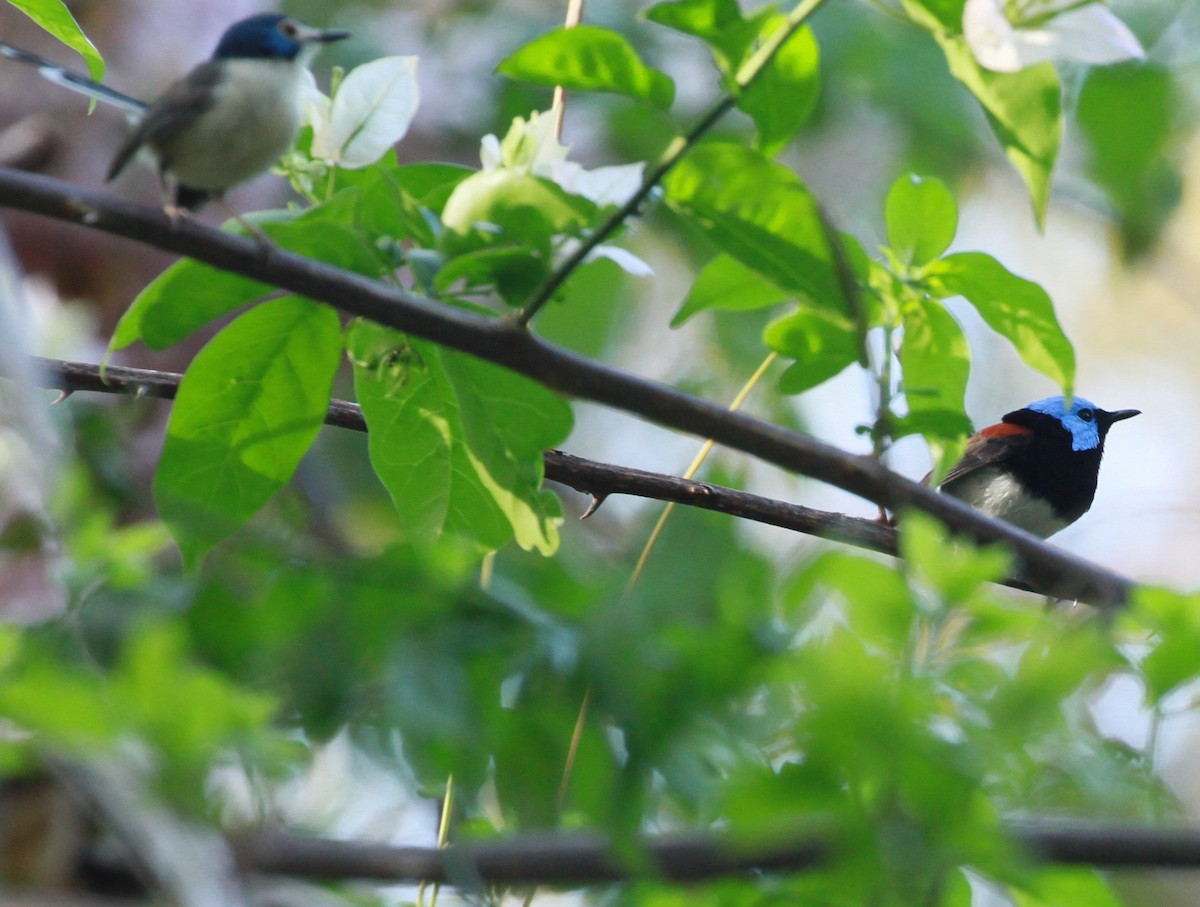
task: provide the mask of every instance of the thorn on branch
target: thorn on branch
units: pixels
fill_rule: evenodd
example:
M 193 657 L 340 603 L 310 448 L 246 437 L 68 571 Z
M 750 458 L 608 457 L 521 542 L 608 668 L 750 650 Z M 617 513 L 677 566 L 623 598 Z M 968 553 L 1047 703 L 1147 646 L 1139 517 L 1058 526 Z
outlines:
M 609 497 L 607 493 L 598 494 L 593 492 L 591 495 L 592 500 L 589 506 L 586 510 L 579 518 L 580 521 L 584 520 L 594 514 L 605 501 Z
M 54 400 L 51 401 L 50 405 L 53 406 L 63 402 L 75 392 L 74 389 L 62 389 Z

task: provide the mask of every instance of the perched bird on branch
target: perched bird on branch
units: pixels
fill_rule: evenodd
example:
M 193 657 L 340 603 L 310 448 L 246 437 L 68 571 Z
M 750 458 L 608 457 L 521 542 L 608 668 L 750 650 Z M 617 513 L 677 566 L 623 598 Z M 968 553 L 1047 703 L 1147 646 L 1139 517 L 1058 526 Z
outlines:
M 136 127 L 115 154 L 106 178 L 117 177 L 139 150 L 146 148 L 155 156 L 163 186 L 165 208 L 173 215 L 195 208 L 265 171 L 292 145 L 300 127 L 309 79 L 306 69 L 323 44 L 349 37 L 346 31 L 322 31 L 280 14 L 261 14 L 237 22 L 224 32 L 211 59 L 172 84 L 158 100 L 148 105 L 21 49 L 0 43 L 0 55 L 36 66 L 50 80 L 135 113 Z
M 1108 430 L 1114 423 L 1141 414 L 1134 409 L 1107 411 L 1080 397 L 1073 397 L 1069 406 L 1062 395 L 1038 400 L 1003 416 L 1002 421 L 971 436 L 964 457 L 939 484 L 939 490 L 960 499 L 988 515 L 1006 521 L 1044 539 L 1073 523 L 1091 507 L 1097 487 L 1098 473 Z

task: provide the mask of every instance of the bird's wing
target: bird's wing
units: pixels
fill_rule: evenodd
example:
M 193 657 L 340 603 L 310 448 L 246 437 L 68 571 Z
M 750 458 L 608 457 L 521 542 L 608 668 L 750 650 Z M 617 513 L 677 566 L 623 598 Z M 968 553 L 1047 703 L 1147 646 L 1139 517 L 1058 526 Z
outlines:
M 120 108 L 130 113 L 140 114 L 149 106 L 144 102 L 108 87 L 85 76 L 67 69 L 46 58 L 0 41 L 0 56 L 36 68 L 41 76 L 58 85 Z
M 169 154 L 163 147 L 168 137 L 178 134 L 187 123 L 206 111 L 213 102 L 213 91 L 222 76 L 218 62 L 210 61 L 199 66 L 186 76 L 173 84 L 147 109 L 143 118 L 115 154 L 106 179 L 111 180 L 119 174 L 138 150 L 147 143 L 162 153 L 159 165 L 164 168 L 170 167 Z
M 1025 446 L 1033 443 L 1033 433 L 1029 428 L 1009 423 L 1000 423 L 984 429 L 972 436 L 969 440 L 963 457 L 942 480 L 940 487 L 948 485 L 961 478 L 1011 455 L 1015 447 Z

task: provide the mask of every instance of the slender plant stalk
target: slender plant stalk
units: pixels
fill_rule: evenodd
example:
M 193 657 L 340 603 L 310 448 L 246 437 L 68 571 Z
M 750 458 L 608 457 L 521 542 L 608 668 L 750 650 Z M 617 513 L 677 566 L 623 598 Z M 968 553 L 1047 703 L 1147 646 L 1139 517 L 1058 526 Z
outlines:
M 454 784 L 453 773 L 447 778 L 446 791 L 443 799 L 438 831 L 437 844 L 439 848 L 444 848 L 448 842 L 449 827 L 454 803 Z M 440 888 L 440 882 L 434 882 L 430 902 L 430 907 L 436 907 L 437 898 Z M 419 889 L 417 903 L 421 905 L 422 890 Z
M 590 685 L 585 691 L 570 742 L 558 793 L 557 801 L 560 809 L 564 803 L 578 749 L 586 723 L 592 690 Z M 674 507 L 675 502 L 668 502 L 657 522 L 622 593 L 622 597 L 628 596 L 639 579 Z M 763 378 L 778 356 L 771 351 L 734 398 L 729 407 L 730 413 L 739 410 L 751 392 Z M 707 439 L 683 475 L 683 479 L 691 479 L 705 462 L 715 445 L 714 439 Z M 526 903 L 526 907 L 532 898 L 532 893 Z
M 585 725 L 592 690 L 589 685 L 585 692 L 572 734 L 556 799 L 558 809 L 560 813 L 569 787 L 569 782 Z M 566 89 L 561 85 L 557 85 L 554 90 L 552 106 L 555 138 L 561 143 L 566 103 Z M 584 0 L 569 0 L 564 25 L 568 29 L 577 26 L 582 21 Z M 537 893 L 537 886 L 528 891 L 523 901 L 523 907 L 530 907 Z
M 624 590 L 623 595 L 628 595 L 641 577 L 649 557 L 663 531 L 667 520 L 675 507 L 675 502 L 668 502 L 645 545 Z M 754 373 L 734 398 L 729 407 L 730 412 L 738 411 L 754 388 L 762 379 L 777 357 L 776 352 L 770 352 Z M 693 478 L 708 457 L 715 445 L 714 439 L 708 439 L 704 443 L 687 469 L 682 475 L 684 480 Z
M 638 190 L 550 274 L 515 317 L 515 323 L 526 326 L 591 253 L 638 211 L 645 200 L 666 175 L 716 122 L 735 106 L 738 95 L 753 83 L 788 39 L 800 29 L 825 0 L 803 0 L 787 16 L 784 26 L 776 30 L 739 69 L 734 78 L 734 91 L 721 97 L 700 119 L 685 136 L 678 136 L 670 144 L 659 161 L 646 174 Z
M 554 119 L 554 133 L 557 140 L 561 141 L 565 111 L 566 92 L 563 86 L 559 85 L 554 88 L 552 107 Z M 564 28 L 573 28 L 582 22 L 584 0 L 568 0 L 568 6 L 564 24 Z
M 572 735 L 564 765 L 564 769 L 557 795 L 557 804 L 560 810 L 565 802 L 576 757 L 586 723 L 586 720 L 593 688 L 589 685 L 584 694 Z

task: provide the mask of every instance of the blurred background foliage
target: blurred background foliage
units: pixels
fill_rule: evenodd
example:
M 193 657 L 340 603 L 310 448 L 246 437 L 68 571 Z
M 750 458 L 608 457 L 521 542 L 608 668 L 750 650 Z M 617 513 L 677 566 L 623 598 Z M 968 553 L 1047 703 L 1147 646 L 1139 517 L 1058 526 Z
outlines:
M 55 589 L 38 586 L 41 566 L 6 564 L 10 626 L 0 637 L 0 762 L 13 779 L 37 770 L 46 751 L 82 757 L 113 751 L 143 767 L 157 794 L 189 816 L 233 825 L 277 820 L 315 832 L 431 844 L 448 777 L 458 792 L 453 838 L 593 824 L 627 832 L 725 825 L 753 842 L 811 816 L 832 822 L 842 846 L 830 869 L 797 878 L 726 881 L 688 891 L 642 884 L 595 896 L 620 903 L 974 903 L 1067 904 L 1192 902 L 1157 879 L 1146 887 L 1035 867 L 1010 851 L 999 831 L 1001 816 L 1035 812 L 1159 821 L 1199 809 L 1191 686 L 1200 641 L 1194 601 L 1162 591 L 1146 597 L 1118 633 L 982 585 L 1003 574 L 1004 558 L 951 548 L 930 525 L 911 528 L 904 568 L 709 513 L 677 512 L 633 592 L 623 592 L 658 507 L 614 498 L 584 524 L 572 520 L 588 503 L 564 488 L 563 547 L 553 559 L 507 547 L 485 563 L 455 538 L 403 540 L 389 501 L 369 469 L 364 437 L 326 428 L 290 489 L 195 574 L 183 572 L 148 492 L 168 406 L 159 401 L 75 396 L 49 411 L 53 442 L 5 441 L 41 462 L 56 546 L 27 555 L 50 563 Z M 1111 446 L 1097 505 L 1061 544 L 1137 578 L 1186 586 L 1200 582 L 1195 449 L 1200 401 L 1192 348 L 1200 339 L 1195 146 L 1200 16 L 1188 0 L 1125 0 L 1112 5 L 1148 48 L 1148 62 L 1095 69 L 1061 63 L 1067 126 L 1045 232 L 1037 232 L 1025 191 L 933 39 L 886 4 L 831 0 L 814 20 L 823 86 L 810 124 L 779 156 L 868 250 L 883 242 L 885 192 L 907 170 L 944 180 L 960 203 L 958 250 L 980 249 L 1047 287 L 1079 355 L 1079 391 L 1112 408 L 1138 405 L 1147 415 Z M 301 1 L 282 10 L 356 35 L 321 58 L 319 76 L 386 54 L 420 54 L 421 110 L 397 157 L 478 167 L 480 137 L 549 104 L 549 92 L 496 77 L 494 67 L 517 46 L 560 23 L 564 10 L 543 0 L 439 0 L 415 4 Z M 775 312 L 710 312 L 672 333 L 667 326 L 713 246 L 666 205 L 649 208 L 628 242 L 656 271 L 641 281 L 602 261 L 537 320 L 538 333 L 574 349 L 717 400 L 729 399 L 763 357 L 762 329 Z M 27 330 L 39 352 L 96 362 L 118 316 L 169 257 L 113 238 L 6 211 L 2 223 L 32 313 Z M 586 20 L 619 30 L 678 86 L 671 114 L 611 96 L 572 95 L 563 136 L 586 167 L 652 159 L 715 98 L 720 81 L 703 46 L 643 20 L 644 3 L 591 0 Z M 79 0 L 69 5 L 108 63 L 107 82 L 148 97 L 209 51 L 225 24 L 259 9 L 245 0 Z M 0 159 L 97 186 L 123 124 L 19 69 L 0 69 Z M 760 415 L 863 452 L 873 405 L 871 380 L 851 370 L 799 400 L 766 390 L 751 404 Z M 678 474 L 694 443 L 582 403 L 566 450 L 600 460 Z M 985 421 L 1054 389 L 962 313 L 975 357 L 968 408 Z M 866 504 L 736 457 L 718 456 L 708 478 L 780 497 L 871 515 Z M 5 4 L 0 10 L 3 39 L 62 60 L 65 53 Z M 122 363 L 182 370 L 211 330 L 165 352 L 129 349 Z M 268 208 L 288 199 L 282 179 L 262 179 L 231 196 L 239 209 Z M 154 205 L 158 188 L 144 169 L 114 190 Z M 928 460 L 915 441 L 897 445 L 893 464 L 918 477 Z M 590 703 L 567 785 L 562 776 L 583 702 Z M 731 113 L 717 134 L 749 140 L 750 120 Z M 41 420 L 52 393 L 10 407 Z M 345 370 L 334 395 L 352 395 Z

